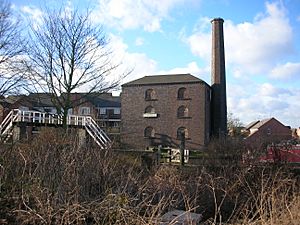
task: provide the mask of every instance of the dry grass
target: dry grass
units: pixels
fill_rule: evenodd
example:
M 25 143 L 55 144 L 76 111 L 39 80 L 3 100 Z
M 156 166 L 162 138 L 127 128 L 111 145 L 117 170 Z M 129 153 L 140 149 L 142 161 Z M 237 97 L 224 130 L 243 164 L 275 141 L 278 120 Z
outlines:
M 0 192 L 0 223 L 19 224 L 134 224 L 142 225 L 149 224 L 157 224 L 161 215 L 173 209 L 180 209 L 203 214 L 207 224 L 222 224 L 226 222 L 233 224 L 296 224 L 300 219 L 300 197 L 296 174 L 280 168 L 248 168 L 240 167 L 236 164 L 224 167 L 219 166 L 197 167 L 158 166 L 149 171 L 142 166 L 140 158 L 123 154 L 119 154 L 109 151 L 101 151 L 95 148 L 86 148 L 76 145 L 78 139 L 71 131 L 67 134 L 63 131 L 47 129 L 31 142 L 19 143 L 9 148 L 1 149 L 0 163 L 1 167 Z M 237 145 L 229 148 L 238 149 Z M 220 150 L 220 145 L 214 145 Z

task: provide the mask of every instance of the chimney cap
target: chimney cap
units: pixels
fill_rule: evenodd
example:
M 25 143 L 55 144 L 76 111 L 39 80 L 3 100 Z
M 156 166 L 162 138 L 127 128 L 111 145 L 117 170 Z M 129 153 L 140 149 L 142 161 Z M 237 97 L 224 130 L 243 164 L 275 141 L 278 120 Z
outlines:
M 219 18 L 215 18 L 211 20 L 211 23 L 216 22 L 222 22 L 223 24 L 224 20 L 222 18 L 218 17 Z

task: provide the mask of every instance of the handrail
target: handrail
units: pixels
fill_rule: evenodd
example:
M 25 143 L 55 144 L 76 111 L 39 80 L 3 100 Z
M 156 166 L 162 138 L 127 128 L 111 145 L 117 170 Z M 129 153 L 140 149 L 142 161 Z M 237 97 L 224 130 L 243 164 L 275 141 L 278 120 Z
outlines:
M 101 148 L 102 149 L 109 147 L 110 147 L 111 141 L 107 135 L 97 124 L 91 117 L 86 117 L 85 123 L 85 127 L 88 133 L 93 137 L 95 141 Z
M 1 136 L 8 132 L 12 127 L 14 122 L 31 122 L 36 123 L 53 124 L 62 125 L 63 123 L 61 115 L 45 113 L 45 112 L 32 111 L 28 110 L 12 109 L 2 122 L 0 126 L 0 136 Z M 67 125 L 78 126 L 85 127 L 86 131 L 90 134 L 96 143 L 103 149 L 111 145 L 111 141 L 107 134 L 101 129 L 91 116 L 86 116 L 68 115 L 67 120 Z
M 10 111 L 8 115 L 5 117 L 0 126 L 0 130 L 2 133 L 2 129 L 6 127 L 7 127 L 7 126 L 9 123 L 13 113 L 13 109 L 12 111 Z

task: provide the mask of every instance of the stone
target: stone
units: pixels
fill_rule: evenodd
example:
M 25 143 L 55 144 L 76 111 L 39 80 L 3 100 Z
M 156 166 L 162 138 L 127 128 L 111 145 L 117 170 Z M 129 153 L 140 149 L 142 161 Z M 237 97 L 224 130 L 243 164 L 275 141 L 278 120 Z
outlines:
M 202 219 L 203 218 L 201 214 L 193 213 L 192 213 L 188 211 L 178 210 L 175 210 L 168 212 L 161 217 L 159 225 L 195 225 L 199 224 Z

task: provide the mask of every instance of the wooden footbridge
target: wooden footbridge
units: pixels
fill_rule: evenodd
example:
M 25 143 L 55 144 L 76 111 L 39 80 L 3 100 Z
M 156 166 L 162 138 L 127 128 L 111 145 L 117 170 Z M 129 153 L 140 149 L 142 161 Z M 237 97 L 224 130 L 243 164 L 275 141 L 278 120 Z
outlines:
M 63 126 L 62 120 L 62 116 L 56 114 L 52 114 L 36 111 L 13 109 L 5 118 L 2 122 L 0 126 L 0 138 L 2 142 L 6 142 L 12 138 L 14 126 L 23 123 L 34 126 L 34 125 L 45 126 L 55 125 L 56 126 Z M 106 149 L 110 147 L 112 143 L 110 139 L 107 135 L 98 125 L 91 116 L 86 116 L 68 115 L 67 120 L 67 125 L 73 127 L 84 128 L 87 132 L 93 139 L 101 149 Z

